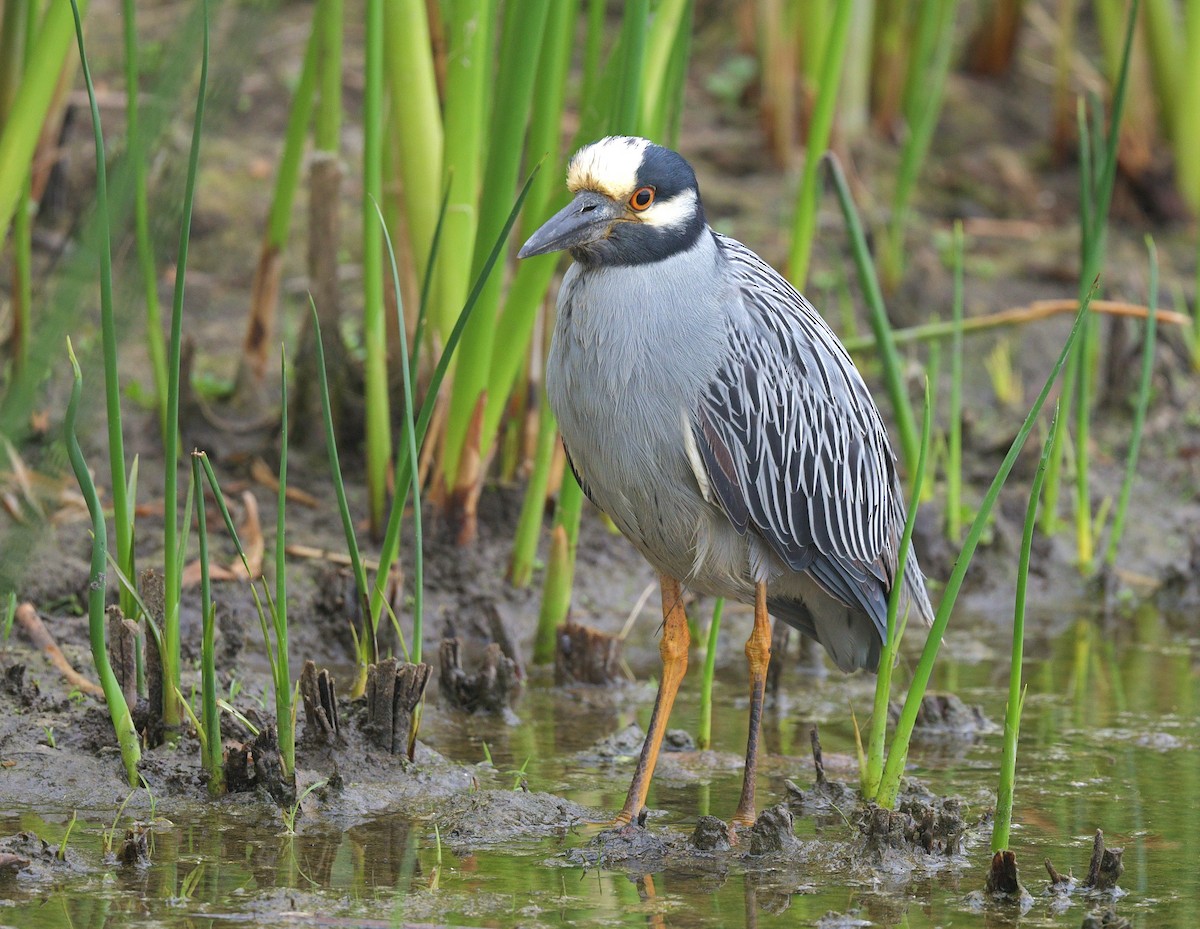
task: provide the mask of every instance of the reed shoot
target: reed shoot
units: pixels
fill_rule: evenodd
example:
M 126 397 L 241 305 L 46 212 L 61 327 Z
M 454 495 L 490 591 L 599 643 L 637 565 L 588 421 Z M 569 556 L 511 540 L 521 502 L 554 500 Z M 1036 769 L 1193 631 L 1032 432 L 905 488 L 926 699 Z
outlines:
M 1013 806 L 1017 751 L 1021 715 L 1025 694 L 1022 684 L 1022 674 L 1026 594 L 1033 537 L 1037 523 L 1037 512 L 1047 466 L 1053 445 L 1054 423 L 1060 412 L 1056 404 L 1037 469 L 1031 487 L 1025 516 L 1017 571 L 1010 666 L 1009 691 L 1004 723 L 1003 746 L 991 847 L 993 853 L 1008 850 Z
M 108 657 L 105 628 L 106 618 L 105 610 L 107 549 L 107 531 L 100 501 L 78 441 L 76 426 L 83 384 L 82 375 L 69 339 L 67 345 L 73 373 L 73 384 L 64 427 L 70 462 L 91 518 L 93 535 L 88 595 L 89 636 L 93 660 L 115 730 L 122 759 L 130 786 L 135 788 L 139 783 L 140 742 L 129 708 Z
M 701 681 L 699 720 L 697 743 L 698 749 L 705 750 L 712 746 L 712 723 L 713 691 L 716 657 L 721 620 L 724 607 L 724 598 L 717 598 L 714 604 L 712 617 L 706 639 L 705 655 Z
M 873 800 L 878 796 L 884 768 L 886 733 L 892 674 L 907 621 L 907 615 L 901 617 L 898 612 L 904 585 L 903 580 L 911 550 L 911 542 L 922 491 L 930 446 L 932 411 L 930 385 L 926 382 L 920 451 L 916 468 L 911 477 L 911 487 L 906 518 L 899 545 L 892 589 L 888 600 L 886 640 L 883 645 L 877 674 L 874 701 L 865 762 L 861 769 L 860 788 L 864 799 Z
M 1142 363 L 1124 475 L 1110 530 L 1104 561 L 1110 569 L 1115 566 L 1137 469 L 1146 417 L 1151 395 L 1157 335 L 1158 267 L 1157 250 L 1152 239 L 1147 235 L 1146 242 L 1149 258 L 1149 276 L 1148 313 L 1143 335 Z
M 999 494 L 1049 394 L 1071 351 L 1075 350 L 1084 318 L 1088 311 L 1091 297 L 1090 293 L 1081 304 L 1071 331 L 1057 360 L 981 503 L 946 585 L 924 648 L 915 670 L 887 756 L 878 794 L 878 803 L 886 808 L 894 808 L 917 714 L 925 693 L 941 643 L 967 570 Z

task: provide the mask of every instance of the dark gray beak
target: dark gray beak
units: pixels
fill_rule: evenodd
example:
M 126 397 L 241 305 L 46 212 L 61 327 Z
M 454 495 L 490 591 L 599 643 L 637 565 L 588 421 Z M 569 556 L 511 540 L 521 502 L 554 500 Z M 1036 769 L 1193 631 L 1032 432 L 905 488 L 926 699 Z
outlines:
M 569 204 L 552 217 L 536 231 L 522 247 L 518 253 L 519 259 L 555 252 L 596 241 L 606 236 L 612 223 L 624 213 L 624 207 L 602 193 L 582 189 Z

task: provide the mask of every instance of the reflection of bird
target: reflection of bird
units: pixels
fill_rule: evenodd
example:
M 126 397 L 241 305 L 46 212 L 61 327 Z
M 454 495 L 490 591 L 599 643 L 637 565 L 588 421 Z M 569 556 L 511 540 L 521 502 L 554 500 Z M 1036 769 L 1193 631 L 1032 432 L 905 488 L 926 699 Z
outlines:
M 887 600 L 895 579 L 904 507 L 887 433 L 867 388 L 842 345 L 810 304 L 780 275 L 742 244 L 707 227 L 694 172 L 680 155 L 643 139 L 611 136 L 578 151 L 568 169 L 572 202 L 543 225 L 521 248 L 520 258 L 568 249 L 575 261 L 560 286 L 557 319 L 547 371 L 547 389 L 573 469 L 589 498 L 608 515 L 660 573 L 663 600 L 662 677 L 649 732 L 619 822 L 627 822 L 642 810 L 672 703 L 686 668 L 689 639 L 679 586 L 755 604 L 755 623 L 746 647 L 751 679 L 751 711 L 744 786 L 733 824 L 752 824 L 759 724 L 771 638 L 768 611 L 820 642 L 842 670 L 877 669 L 886 626 Z M 929 622 L 932 612 L 920 568 L 910 557 L 903 581 L 901 606 Z

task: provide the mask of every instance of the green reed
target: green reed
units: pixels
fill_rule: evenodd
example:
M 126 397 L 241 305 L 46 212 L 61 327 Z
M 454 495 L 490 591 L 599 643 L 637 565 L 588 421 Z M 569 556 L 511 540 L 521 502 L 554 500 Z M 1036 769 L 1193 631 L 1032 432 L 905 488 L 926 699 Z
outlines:
M 905 239 L 910 201 L 926 157 L 941 111 L 946 79 L 950 68 L 954 28 L 954 16 L 958 5 L 956 0 L 925 0 L 918 8 L 915 34 L 911 37 L 913 48 L 905 79 L 902 107 L 908 131 L 905 136 L 893 194 L 890 223 L 883 232 L 880 250 L 880 273 L 885 289 L 891 294 L 902 280 L 905 266 Z
M 913 411 L 904 383 L 903 366 L 896 348 L 879 283 L 860 220 L 839 161 L 835 156 L 829 155 L 828 160 L 830 172 L 843 214 L 860 283 L 868 306 L 870 323 L 882 364 L 884 380 L 897 428 L 900 434 L 901 456 L 906 470 L 910 473 L 915 469 L 919 453 L 919 442 Z
M 76 37 L 82 72 L 90 106 L 96 162 L 96 213 L 99 224 L 99 261 L 100 311 L 104 366 L 106 415 L 117 562 L 127 575 L 134 576 L 133 560 L 134 514 L 128 492 L 122 423 L 116 326 L 113 298 L 111 227 L 109 218 L 105 150 L 99 110 L 84 43 L 82 20 L 77 1 L 72 0 Z M 122 595 L 122 607 L 126 615 L 133 615 L 133 603 Z
M 530 192 L 519 226 L 522 242 L 529 237 L 544 218 L 563 204 L 562 179 L 566 164 L 558 155 L 575 29 L 578 19 L 578 0 L 557 0 L 550 6 L 545 27 L 545 40 L 538 58 L 534 97 L 526 146 L 530 159 L 550 159 L 550 166 L 541 171 Z M 486 402 L 481 433 L 485 456 L 492 437 L 498 433 L 510 394 L 529 353 L 537 320 L 558 262 L 553 256 L 520 262 L 494 324 L 495 331 L 486 387 Z
M 847 48 L 854 3 L 835 4 L 832 19 L 826 32 L 815 101 L 805 143 L 806 153 L 798 191 L 792 229 L 792 239 L 788 262 L 788 277 L 797 289 L 802 290 L 806 287 L 812 247 L 815 235 L 819 202 L 818 180 L 821 157 L 829 146 Z
M 215 605 L 212 598 L 210 563 L 203 477 L 200 455 L 193 451 L 191 461 L 192 489 L 196 502 L 198 552 L 201 574 L 201 608 L 202 630 L 200 667 L 201 673 L 201 714 L 197 731 L 201 746 L 201 764 L 208 777 L 207 787 L 210 795 L 217 796 L 224 793 L 223 749 L 216 689 L 215 640 Z
M 145 150 L 142 137 L 139 98 L 141 92 L 135 0 L 122 0 L 122 7 L 126 94 L 126 155 L 132 166 L 134 182 L 134 228 L 137 258 L 142 280 L 142 287 L 145 303 L 146 343 L 152 371 L 155 405 L 158 413 L 160 430 L 165 430 L 167 423 L 167 401 L 168 381 L 166 351 L 162 333 L 162 320 L 158 289 L 158 278 L 150 227 Z
M 335 485 L 348 548 L 351 555 L 362 616 L 362 625 L 355 631 L 359 660 L 359 674 L 351 693 L 361 695 L 366 683 L 366 666 L 377 659 L 376 634 L 385 609 L 387 580 L 399 552 L 401 526 L 410 491 L 415 487 L 419 456 L 412 452 L 422 450 L 440 390 L 465 329 L 475 309 L 484 283 L 495 267 L 538 172 L 535 167 L 518 194 L 505 223 L 448 337 L 427 385 L 425 399 L 415 419 L 410 443 L 407 439 L 395 462 L 395 491 L 388 514 L 379 554 L 379 566 L 373 583 L 368 583 L 347 503 L 336 445 L 320 329 L 317 324 L 318 370 L 326 430 L 331 476 Z M 415 368 L 410 359 L 406 376 L 410 393 Z
M 1120 67 L 1113 95 L 1108 130 L 1105 134 L 1102 116 L 1096 114 L 1088 121 L 1086 105 L 1081 101 L 1078 108 L 1080 151 L 1080 242 L 1081 261 L 1079 296 L 1081 304 L 1094 288 L 1102 270 L 1107 222 L 1116 170 L 1119 133 L 1125 101 L 1138 0 L 1134 0 L 1130 9 Z M 1088 399 L 1096 379 L 1099 343 L 1088 319 L 1083 335 L 1069 361 L 1063 387 L 1062 402 L 1063 414 L 1056 422 L 1054 445 L 1047 472 L 1041 516 L 1043 530 L 1049 534 L 1057 529 L 1060 483 L 1069 419 L 1074 411 L 1076 431 L 1074 438 L 1077 454 L 1075 492 L 1076 540 L 1079 565 L 1086 570 L 1092 565 L 1094 542 L 1092 528 L 1088 444 L 1090 413 Z
M 280 458 L 278 480 L 275 550 L 275 595 L 272 615 L 274 638 L 273 654 L 270 640 L 265 643 L 270 657 L 274 683 L 279 747 L 286 773 L 295 777 L 295 711 L 290 671 L 287 600 L 286 540 L 286 503 L 289 436 L 288 423 L 288 392 L 286 353 L 281 352 L 280 370 L 281 386 Z
M 535 664 L 545 664 L 554 661 L 557 628 L 567 617 L 571 602 L 576 554 L 583 499 L 583 492 L 573 472 L 568 468 L 564 472 L 560 489 L 552 533 L 541 607 L 536 631 L 533 658 Z
M 495 79 L 495 99 L 504 105 L 493 105 L 489 119 L 487 156 L 478 201 L 478 224 L 474 231 L 474 242 L 465 254 L 474 254 L 473 272 L 478 275 L 487 243 L 492 242 L 502 226 L 518 182 L 526 126 L 533 103 L 537 60 L 549 13 L 549 0 L 530 0 L 524 3 L 505 5 Z M 504 283 L 501 275 L 489 276 L 479 298 L 479 305 L 463 336 L 446 423 L 443 479 L 453 494 L 470 495 L 482 480 L 479 456 L 474 451 L 463 454 L 471 432 L 476 431 L 487 400 L 490 361 L 493 356 L 496 315 Z M 447 236 L 453 237 L 456 223 L 448 217 Z M 453 263 L 442 264 L 460 274 Z M 512 353 L 516 347 L 505 344 L 505 350 Z
M 319 0 L 297 80 L 290 101 L 282 148 L 278 159 L 270 204 L 251 287 L 250 327 L 264 334 L 262 338 L 248 339 L 242 350 L 260 352 L 265 345 L 265 334 L 271 330 L 268 323 L 276 314 L 280 278 L 282 274 L 283 251 L 290 238 L 294 203 L 299 187 L 306 140 L 313 113 L 317 87 L 319 65 L 326 29 L 321 28 L 326 8 L 331 5 L 331 0 Z M 259 360 L 255 359 L 249 363 L 258 367 Z M 244 357 L 242 362 L 245 366 L 249 360 Z
M 1145 0 L 1145 39 L 1159 105 L 1158 109 L 1164 133 L 1170 141 L 1174 152 L 1178 187 L 1194 213 L 1200 209 L 1200 166 L 1194 154 L 1200 149 L 1200 2 L 1194 0 L 1172 3 L 1168 0 Z
M 1017 751 L 1021 716 L 1026 691 L 1022 684 L 1022 674 L 1027 585 L 1033 538 L 1037 523 L 1037 513 L 1047 467 L 1053 446 L 1054 426 L 1060 411 L 1056 404 L 1031 487 L 1025 516 L 1017 571 L 1009 681 L 1009 691 L 1004 723 L 1002 755 L 991 843 L 992 853 L 1008 850 L 1013 808 Z
M 25 58 L 26 66 L 13 96 L 0 133 L 0 241 L 4 240 L 19 205 L 23 203 L 24 181 L 29 171 L 42 127 L 50 108 L 61 71 L 75 33 L 73 21 L 77 14 L 81 18 L 87 7 L 87 1 L 76 4 L 50 3 L 44 11 L 33 44 Z M 32 16 L 37 12 L 33 3 L 27 6 L 27 14 Z
M 1058 358 L 982 501 L 979 509 L 967 532 L 966 538 L 944 590 L 923 650 L 915 670 L 888 752 L 878 793 L 878 804 L 887 808 L 894 807 L 904 769 L 914 724 L 931 675 L 942 640 L 969 565 L 1000 492 L 1053 386 L 1071 353 L 1077 349 L 1078 341 L 1091 300 L 1090 292 L 1080 306 L 1070 333 Z
M 12 221 L 11 234 L 13 253 L 12 267 L 11 320 L 8 335 L 8 348 L 14 382 L 23 380 L 27 374 L 32 320 L 32 214 L 34 207 L 32 200 L 32 165 L 27 166 Z M 9 121 L 16 111 L 13 105 L 19 83 L 32 69 L 31 55 L 36 41 L 39 23 L 36 4 L 31 0 L 15 1 L 5 4 L 0 25 L 0 139 L 4 135 Z M 5 239 L 0 230 L 0 243 Z
M 556 421 L 548 403 L 543 396 L 539 406 L 539 428 L 532 469 L 526 484 L 526 488 L 515 534 L 508 572 L 509 581 L 517 588 L 527 587 L 531 581 L 540 533 L 544 519 L 546 498 L 554 452 L 558 444 Z
M 415 372 L 411 369 L 404 317 L 399 274 L 394 248 L 382 213 L 375 203 L 377 217 L 381 228 L 388 258 L 394 292 L 396 296 L 400 344 L 401 371 L 405 388 L 403 392 L 404 412 L 401 434 L 402 451 L 401 457 L 407 464 L 412 496 L 414 545 L 413 550 L 413 609 L 411 662 L 421 662 L 423 634 L 424 544 L 419 467 L 419 448 L 416 436 L 413 396 L 415 388 Z
M 163 432 L 164 472 L 164 569 L 165 609 L 161 655 L 163 667 L 163 720 L 169 731 L 181 723 L 180 707 L 176 697 L 180 680 L 180 607 L 182 584 L 182 565 L 179 560 L 178 495 L 179 418 L 181 364 L 182 320 L 191 225 L 207 91 L 210 44 L 208 0 L 203 0 L 203 27 L 200 71 L 179 234 L 168 353 L 168 385 L 166 427 Z
M 725 602 L 723 598 L 717 598 L 714 604 L 712 617 L 706 639 L 705 654 L 700 687 L 700 701 L 697 745 L 700 750 L 710 749 L 712 742 L 712 723 L 713 691 L 716 657 L 721 621 Z
M 289 671 L 286 593 L 284 503 L 286 495 L 286 413 L 282 425 L 281 458 L 277 504 L 277 534 L 275 542 L 276 574 L 274 596 L 265 579 L 260 577 L 257 585 L 247 556 L 218 480 L 210 461 L 204 452 L 195 453 L 247 576 L 259 623 L 265 651 L 269 663 L 275 699 L 278 743 L 285 774 L 295 777 L 295 726 L 294 697 Z M 282 408 L 286 411 L 286 383 L 283 388 Z
M 1157 250 L 1152 239 L 1147 235 L 1146 242 L 1149 260 L 1149 278 L 1148 311 L 1143 336 L 1143 347 L 1140 374 L 1124 475 L 1110 529 L 1107 547 L 1104 554 L 1104 562 L 1110 568 L 1115 566 L 1133 486 L 1136 476 L 1147 411 L 1151 397 L 1157 333 L 1157 314 L 1159 279 Z
M 333 418 L 322 331 L 316 306 L 310 296 L 311 315 L 316 347 L 318 380 L 324 420 L 326 449 L 337 502 L 358 597 L 357 608 L 362 624 L 357 626 L 351 621 L 350 628 L 354 640 L 361 678 L 365 687 L 365 668 L 377 660 L 374 625 L 367 625 L 371 622 L 367 578 L 345 488 Z
M 73 374 L 73 383 L 64 426 L 69 458 L 92 521 L 92 545 L 88 595 L 89 636 L 94 665 L 102 687 L 130 786 L 137 786 L 139 782 L 140 743 L 127 702 L 110 664 L 107 650 L 105 626 L 106 622 L 105 599 L 106 595 L 107 531 L 101 504 L 78 441 L 76 426 L 82 390 L 82 374 L 68 337 L 67 347 Z
M 365 77 L 363 111 L 363 152 L 361 205 L 363 265 L 363 340 L 365 351 L 366 469 L 368 496 L 368 513 L 372 535 L 378 536 L 383 528 L 386 510 L 387 474 L 392 456 L 390 401 L 387 372 L 387 331 L 383 287 L 383 254 L 381 229 L 373 213 L 373 205 L 383 200 L 383 148 L 384 38 L 384 0 L 366 0 Z
M 947 445 L 946 532 L 950 541 L 956 543 L 961 539 L 963 515 L 962 490 L 962 425 L 963 338 L 964 286 L 964 238 L 962 220 L 955 220 L 953 240 L 953 272 L 954 280 L 952 310 L 951 375 L 949 409 L 948 441 Z
M 930 443 L 933 406 L 928 378 L 925 389 L 921 439 L 916 467 L 911 476 L 911 487 L 906 518 L 899 544 L 892 588 L 889 596 L 887 612 L 887 632 L 878 667 L 872 714 L 865 761 L 860 774 L 860 788 L 864 799 L 873 800 L 878 796 L 884 769 L 887 725 L 892 676 L 908 617 L 899 615 L 899 608 L 904 588 L 904 578 L 911 551 L 911 541 L 923 488 Z

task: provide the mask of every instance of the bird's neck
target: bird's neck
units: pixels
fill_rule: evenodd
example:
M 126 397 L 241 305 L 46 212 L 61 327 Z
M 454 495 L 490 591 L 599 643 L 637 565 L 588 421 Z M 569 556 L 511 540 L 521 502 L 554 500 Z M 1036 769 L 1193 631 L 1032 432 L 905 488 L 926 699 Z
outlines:
M 728 284 L 723 273 L 725 261 L 712 234 L 707 231 L 689 249 L 666 256 L 651 264 L 596 266 L 576 263 L 564 280 L 559 302 L 558 334 L 608 356 L 615 365 L 652 364 L 655 354 L 669 346 L 681 362 L 694 363 L 696 353 L 707 359 L 714 344 L 723 342 L 729 301 Z

